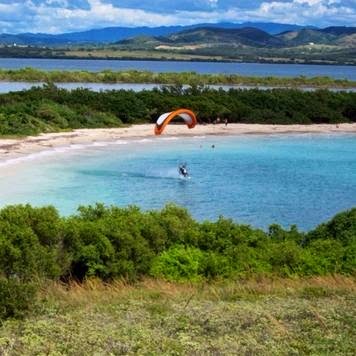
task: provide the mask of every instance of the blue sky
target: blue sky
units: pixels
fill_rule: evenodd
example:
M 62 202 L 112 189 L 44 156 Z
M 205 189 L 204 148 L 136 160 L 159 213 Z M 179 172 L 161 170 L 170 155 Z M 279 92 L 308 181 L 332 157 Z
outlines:
M 0 0 L 0 33 L 38 32 L 53 33 L 67 32 L 112 26 L 137 26 L 184 25 L 197 23 L 234 22 L 253 21 L 291 23 L 305 25 L 314 25 L 322 27 L 334 25 L 341 25 L 356 26 L 356 0 L 276 0 L 272 1 L 258 0 L 136 0 L 17 0 Z

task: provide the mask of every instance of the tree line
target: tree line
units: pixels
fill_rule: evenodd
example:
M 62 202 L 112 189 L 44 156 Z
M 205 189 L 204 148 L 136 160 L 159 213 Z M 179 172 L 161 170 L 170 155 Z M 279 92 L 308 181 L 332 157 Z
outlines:
M 356 93 L 350 92 L 334 92 L 326 90 L 307 92 L 294 89 L 276 89 L 264 90 L 254 89 L 246 90 L 240 89 L 218 90 L 196 85 L 186 88 L 181 85 L 163 86 L 154 90 L 137 92 L 130 90 L 116 90 L 96 92 L 81 88 L 69 91 L 50 84 L 43 87 L 35 87 L 26 91 L 9 93 L 0 95 L 0 135 L 28 135 L 81 128 L 94 128 L 117 127 L 123 124 L 129 124 L 154 122 L 161 113 L 173 110 L 182 107 L 189 108 L 196 112 L 198 119 L 201 124 L 213 122 L 218 116 L 231 122 L 244 123 L 277 124 L 306 124 L 356 122 Z
M 172 85 L 189 85 L 193 86 L 202 85 L 249 85 L 303 87 L 328 88 L 328 87 L 341 88 L 356 88 L 356 81 L 344 79 L 337 79 L 326 76 L 308 77 L 302 75 L 293 77 L 287 77 L 267 76 L 263 77 L 255 76 L 247 76 L 236 74 L 207 74 L 192 72 L 155 72 L 139 70 L 124 70 L 120 71 L 106 70 L 98 72 L 93 72 L 81 70 L 69 71 L 54 70 L 48 71 L 28 67 L 19 69 L 0 69 L 0 81 L 7 81 L 45 82 L 50 83 L 75 82 L 110 83 L 148 83 Z

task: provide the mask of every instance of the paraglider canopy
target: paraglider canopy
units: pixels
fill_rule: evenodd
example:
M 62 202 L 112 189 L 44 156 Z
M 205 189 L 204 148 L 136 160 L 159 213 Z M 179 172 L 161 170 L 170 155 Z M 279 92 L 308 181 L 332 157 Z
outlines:
M 196 116 L 195 115 L 191 110 L 185 109 L 182 108 L 174 111 L 162 114 L 158 119 L 155 126 L 155 135 L 159 135 L 163 132 L 165 128 L 169 123 L 172 120 L 176 117 L 179 117 L 183 119 L 188 127 L 189 129 L 194 128 L 197 122 Z

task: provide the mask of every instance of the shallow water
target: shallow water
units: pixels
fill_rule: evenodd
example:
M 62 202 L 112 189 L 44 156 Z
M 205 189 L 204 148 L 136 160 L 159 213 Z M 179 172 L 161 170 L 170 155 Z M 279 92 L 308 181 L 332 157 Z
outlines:
M 137 92 L 144 90 L 152 90 L 155 88 L 159 88 L 164 84 L 142 83 L 141 84 L 135 83 L 93 83 L 83 82 L 73 83 L 67 82 L 69 83 L 55 83 L 56 86 L 67 90 L 72 90 L 80 88 L 88 89 L 96 92 L 114 90 L 131 90 Z M 28 90 L 34 87 L 42 87 L 45 83 L 37 82 L 12 82 L 0 81 L 0 94 L 16 91 Z M 221 89 L 228 91 L 230 89 L 253 89 L 257 88 L 263 90 L 273 89 L 278 87 L 258 85 L 257 86 L 239 85 L 209 85 L 205 86 L 216 90 Z M 356 88 L 335 88 L 331 87 L 327 89 L 336 92 L 356 92 Z M 300 87 L 297 89 L 304 91 L 314 91 L 319 88 L 305 87 Z M 187 88 L 188 84 L 182 87 Z
M 331 217 L 337 212 L 356 206 L 356 135 L 303 134 L 299 135 L 251 135 L 224 137 L 206 137 L 184 138 L 165 137 L 140 139 L 132 141 L 119 140 L 110 144 L 104 142 L 93 145 L 74 145 L 33 155 L 24 159 L 0 164 L 0 205 L 29 202 L 35 205 L 54 204 L 64 214 L 73 213 L 78 205 L 93 203 L 97 201 L 124 206 L 134 203 L 145 209 L 162 207 L 166 202 L 174 202 L 188 208 L 194 217 L 201 219 L 216 219 L 220 214 L 238 221 L 265 228 L 272 223 L 277 222 L 285 226 L 296 224 L 302 229 L 309 229 Z M 192 179 L 186 180 L 179 178 L 176 166 L 181 162 L 187 162 Z

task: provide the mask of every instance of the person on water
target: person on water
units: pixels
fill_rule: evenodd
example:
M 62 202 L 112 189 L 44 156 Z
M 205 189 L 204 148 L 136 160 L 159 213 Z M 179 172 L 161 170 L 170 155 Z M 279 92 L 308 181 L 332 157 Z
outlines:
M 186 166 L 186 164 L 181 164 L 179 167 L 179 171 L 180 175 L 185 176 L 183 177 L 187 177 L 188 176 L 188 172 Z

